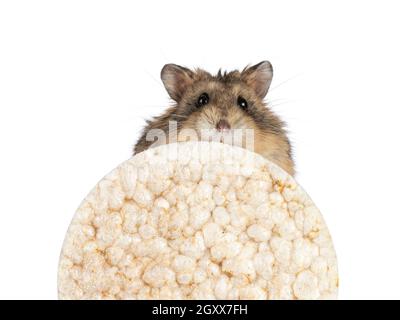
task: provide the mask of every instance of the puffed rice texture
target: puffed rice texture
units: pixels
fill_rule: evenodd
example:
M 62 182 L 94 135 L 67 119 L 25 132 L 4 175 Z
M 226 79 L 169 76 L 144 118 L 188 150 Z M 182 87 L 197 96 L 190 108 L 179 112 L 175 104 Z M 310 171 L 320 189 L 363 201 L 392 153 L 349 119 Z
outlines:
M 72 221 L 65 239 L 59 263 L 58 278 L 59 299 L 337 299 L 338 277 L 336 256 L 328 230 L 319 211 L 304 191 L 291 176 L 274 164 L 259 155 L 241 148 L 214 142 L 186 142 L 152 148 L 133 157 L 116 168 L 98 183 L 81 204 Z

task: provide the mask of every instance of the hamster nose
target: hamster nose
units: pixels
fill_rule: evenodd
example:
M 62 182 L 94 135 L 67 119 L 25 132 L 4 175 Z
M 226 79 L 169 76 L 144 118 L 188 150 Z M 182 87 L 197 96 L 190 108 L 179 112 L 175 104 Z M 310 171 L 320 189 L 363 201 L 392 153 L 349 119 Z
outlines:
M 230 129 L 231 127 L 228 121 L 227 121 L 223 119 L 221 119 L 216 125 L 216 129 L 219 131 L 226 131 Z

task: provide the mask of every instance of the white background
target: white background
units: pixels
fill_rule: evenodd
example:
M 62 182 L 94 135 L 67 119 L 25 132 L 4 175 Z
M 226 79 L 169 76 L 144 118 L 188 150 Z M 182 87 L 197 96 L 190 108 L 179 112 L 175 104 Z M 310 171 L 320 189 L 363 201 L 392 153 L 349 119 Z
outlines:
M 400 71 L 399 20 L 396 1 L 229 1 L 69 1 L 1 1 L 0 9 L 0 298 L 57 299 L 57 264 L 64 236 L 72 216 L 82 199 L 105 174 L 129 157 L 145 119 L 160 113 L 170 102 L 159 78 L 159 72 L 165 63 L 173 62 L 191 67 L 202 67 L 214 73 L 221 67 L 230 70 L 267 59 L 273 63 L 275 75 L 268 98 L 273 109 L 287 121 L 293 143 L 298 172 L 297 179 L 310 195 L 323 214 L 333 238 L 339 261 L 341 299 L 400 298 L 400 236 L 399 175 L 400 103 L 399 80 Z

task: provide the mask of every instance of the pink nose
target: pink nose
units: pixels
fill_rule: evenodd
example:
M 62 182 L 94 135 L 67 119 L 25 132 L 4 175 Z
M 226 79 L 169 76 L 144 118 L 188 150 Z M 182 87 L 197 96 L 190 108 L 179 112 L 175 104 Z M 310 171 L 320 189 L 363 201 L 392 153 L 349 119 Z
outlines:
M 228 121 L 227 121 L 223 119 L 221 119 L 216 125 L 216 129 L 219 131 L 226 131 L 230 129 L 231 127 Z

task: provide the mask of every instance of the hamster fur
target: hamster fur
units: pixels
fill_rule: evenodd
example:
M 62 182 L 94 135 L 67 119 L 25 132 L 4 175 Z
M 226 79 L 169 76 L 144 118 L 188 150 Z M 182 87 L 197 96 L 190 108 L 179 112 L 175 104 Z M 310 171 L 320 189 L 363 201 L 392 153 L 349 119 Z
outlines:
M 292 156 L 291 145 L 285 129 L 285 124 L 263 101 L 271 84 L 273 73 L 272 65 L 267 61 L 263 61 L 253 66 L 247 67 L 242 71 L 235 70 L 230 72 L 223 72 L 219 71 L 217 75 L 213 75 L 201 69 L 192 70 L 173 64 L 166 64 L 161 71 L 161 78 L 168 93 L 175 103 L 161 115 L 149 120 L 134 148 L 134 154 L 144 151 L 154 144 L 146 135 L 152 130 L 161 130 L 168 135 L 170 130 L 170 122 L 174 121 L 176 125 L 176 132 L 178 141 L 188 140 L 186 136 L 180 136 L 187 128 L 199 133 L 200 140 L 205 140 L 199 132 L 203 129 L 214 130 L 223 134 L 238 129 L 252 129 L 254 137 L 253 150 L 281 167 L 291 175 L 295 174 L 294 164 Z M 176 142 L 169 138 L 164 143 Z

